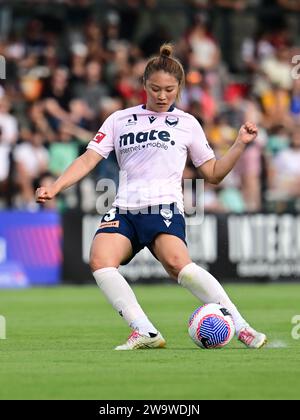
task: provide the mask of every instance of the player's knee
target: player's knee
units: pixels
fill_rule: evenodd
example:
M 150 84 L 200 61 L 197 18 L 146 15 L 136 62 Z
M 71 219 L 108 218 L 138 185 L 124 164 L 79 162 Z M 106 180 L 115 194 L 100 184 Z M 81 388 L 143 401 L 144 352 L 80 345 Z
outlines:
M 91 255 L 89 263 L 91 271 L 94 272 L 97 270 L 109 267 L 118 267 L 118 265 L 114 259 L 106 258 L 104 258 L 100 256 L 95 256 Z
M 166 267 L 168 272 L 170 276 L 176 280 L 177 280 L 178 276 L 180 272 L 185 266 L 191 262 L 192 261 L 185 259 L 187 258 L 182 258 L 182 256 L 175 254 L 168 258 L 166 262 Z

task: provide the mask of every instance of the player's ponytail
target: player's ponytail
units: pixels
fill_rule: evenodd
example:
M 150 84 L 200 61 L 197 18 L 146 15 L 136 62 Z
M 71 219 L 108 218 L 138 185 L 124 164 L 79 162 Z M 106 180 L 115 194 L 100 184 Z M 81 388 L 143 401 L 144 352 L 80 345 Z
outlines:
M 178 81 L 179 87 L 177 98 L 179 97 L 182 89 L 184 85 L 185 77 L 184 69 L 182 65 L 178 59 L 174 58 L 173 54 L 174 48 L 172 44 L 166 43 L 160 47 L 160 52 L 158 57 L 155 57 L 149 60 L 147 64 L 145 69 L 143 78 L 144 84 L 154 72 L 163 71 L 170 74 L 175 77 Z

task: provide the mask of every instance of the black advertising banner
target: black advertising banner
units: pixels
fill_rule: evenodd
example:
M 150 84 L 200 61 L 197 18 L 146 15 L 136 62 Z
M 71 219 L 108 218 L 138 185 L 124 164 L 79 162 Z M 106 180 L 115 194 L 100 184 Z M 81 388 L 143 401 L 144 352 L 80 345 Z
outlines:
M 83 231 L 82 229 L 83 215 L 77 211 L 69 211 L 63 214 L 63 280 L 72 283 L 85 283 L 92 280 L 92 276 L 88 265 L 83 261 L 82 254 L 82 239 Z
M 233 281 L 276 281 L 283 280 L 300 281 L 300 215 L 290 214 L 261 214 L 219 215 L 209 214 L 198 220 L 186 218 L 187 224 L 187 240 L 191 259 L 212 273 L 220 282 Z M 90 245 L 100 220 L 100 215 L 86 215 L 74 212 L 64 214 L 64 279 L 69 282 L 82 283 L 93 281 L 88 265 Z M 149 251 L 145 249 L 138 254 L 128 265 L 119 268 L 129 282 L 147 282 L 169 281 L 162 266 L 158 263 Z

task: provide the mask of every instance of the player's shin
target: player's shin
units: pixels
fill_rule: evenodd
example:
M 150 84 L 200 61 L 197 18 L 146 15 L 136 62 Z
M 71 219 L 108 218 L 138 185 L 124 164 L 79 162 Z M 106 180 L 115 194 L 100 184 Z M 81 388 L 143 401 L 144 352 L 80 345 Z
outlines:
M 189 290 L 190 292 L 204 303 L 218 303 L 227 308 L 230 312 L 234 321 L 235 327 L 237 333 L 248 324 L 243 318 L 219 282 L 208 272 L 194 263 L 190 263 L 181 270 L 178 276 L 178 283 Z
M 139 304 L 131 288 L 125 279 L 114 266 L 96 270 L 93 275 L 99 287 L 107 299 L 132 329 L 138 330 L 141 334 L 148 335 L 151 333 L 156 334 L 157 330 L 149 320 Z

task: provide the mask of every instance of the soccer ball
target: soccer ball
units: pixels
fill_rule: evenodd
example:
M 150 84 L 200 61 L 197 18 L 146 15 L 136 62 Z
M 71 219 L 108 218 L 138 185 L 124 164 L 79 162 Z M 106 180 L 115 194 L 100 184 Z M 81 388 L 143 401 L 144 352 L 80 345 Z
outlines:
M 196 345 L 205 349 L 210 349 L 223 347 L 229 343 L 233 337 L 235 332 L 235 329 L 232 317 L 228 310 L 219 304 L 209 303 L 198 308 L 194 311 L 189 320 L 189 324 L 188 331 L 190 336 Z

